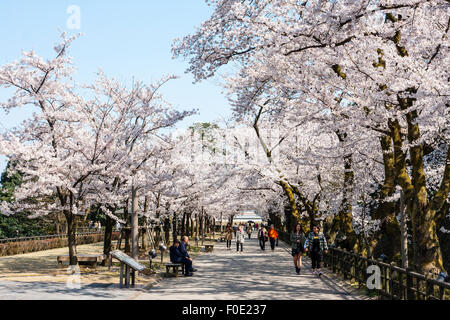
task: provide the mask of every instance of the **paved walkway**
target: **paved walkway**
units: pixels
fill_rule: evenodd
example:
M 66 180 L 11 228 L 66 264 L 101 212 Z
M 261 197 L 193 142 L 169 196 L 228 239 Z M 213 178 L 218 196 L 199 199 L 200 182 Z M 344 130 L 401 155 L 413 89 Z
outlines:
M 246 239 L 243 253 L 237 253 L 234 241 L 231 251 L 226 250 L 226 243 L 217 243 L 212 254 L 204 254 L 194 261 L 194 266 L 199 270 L 191 277 L 183 277 L 166 279 L 144 293 L 139 293 L 131 299 L 145 299 L 176 300 L 180 299 L 195 300 L 213 299 L 222 300 L 266 300 L 270 299 L 281 300 L 354 300 L 362 297 L 355 296 L 338 286 L 329 278 L 312 275 L 309 260 L 305 259 L 301 275 L 296 274 L 289 248 L 282 244 L 272 252 L 269 245 L 266 251 L 261 251 L 256 239 Z
M 81 289 L 70 289 L 63 283 L 13 282 L 0 282 L 0 299 L 85 299 L 93 300 L 101 299 L 180 300 L 264 300 L 272 299 L 281 300 L 354 300 L 362 297 L 351 294 L 327 277 L 318 277 L 311 274 L 309 260 L 304 260 L 304 267 L 300 276 L 296 274 L 290 254 L 283 243 L 273 252 L 268 247 L 265 252 L 261 251 L 256 239 L 246 239 L 243 253 L 235 252 L 235 242 L 231 251 L 226 250 L 226 243 L 217 243 L 214 248 L 214 253 L 200 255 L 194 262 L 198 270 L 193 277 L 166 278 L 152 287 L 145 290 L 141 287 L 137 289 L 120 289 L 117 284 L 106 286 L 101 284 L 82 287 Z
M 32 282 L 20 282 L 2 281 L 0 284 L 0 300 L 113 300 L 124 300 L 129 298 L 136 294 L 136 290 L 128 289 L 120 289 L 118 285 L 110 285 L 100 284 L 83 286 L 81 289 L 71 289 L 64 283 Z

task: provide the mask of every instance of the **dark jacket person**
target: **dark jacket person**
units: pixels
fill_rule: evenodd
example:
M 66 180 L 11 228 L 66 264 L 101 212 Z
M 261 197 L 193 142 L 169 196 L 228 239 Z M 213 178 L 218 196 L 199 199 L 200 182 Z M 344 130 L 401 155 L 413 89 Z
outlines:
M 173 245 L 169 248 L 170 252 L 170 259 L 172 263 L 182 263 L 183 261 L 184 256 L 183 255 L 179 250 L 180 242 L 179 240 L 174 240 L 174 241 Z
M 192 274 L 192 259 L 188 258 L 185 254 L 184 255 L 180 249 L 181 249 L 181 245 L 180 241 L 176 239 L 175 241 L 174 239 L 174 243 L 170 248 L 170 259 L 172 263 L 180 263 L 184 264 L 185 275 L 187 276 L 191 276 Z

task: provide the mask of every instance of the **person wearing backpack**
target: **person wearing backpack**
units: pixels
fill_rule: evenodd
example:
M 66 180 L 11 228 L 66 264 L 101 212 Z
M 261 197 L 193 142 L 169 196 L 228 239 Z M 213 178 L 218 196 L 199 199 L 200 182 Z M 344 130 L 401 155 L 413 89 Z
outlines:
M 320 233 L 320 227 L 317 225 L 313 225 L 313 231 L 308 236 L 305 242 L 304 249 L 305 247 L 305 253 L 309 251 L 312 263 L 313 275 L 317 275 L 322 276 L 321 266 L 322 258 L 323 253 L 328 254 L 328 247 L 326 239 L 323 233 Z
M 290 240 L 292 248 L 292 253 L 295 269 L 297 274 L 300 274 L 302 266 L 302 256 L 304 252 L 304 246 L 306 238 L 305 237 L 304 233 L 300 224 L 297 224 L 294 229 L 291 233 L 290 236 Z

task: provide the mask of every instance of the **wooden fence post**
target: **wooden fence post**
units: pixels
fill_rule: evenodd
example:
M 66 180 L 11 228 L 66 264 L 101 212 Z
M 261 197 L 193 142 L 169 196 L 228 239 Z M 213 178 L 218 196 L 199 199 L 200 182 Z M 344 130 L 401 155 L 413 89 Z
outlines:
M 393 278 L 392 280 L 393 274 L 393 268 L 392 268 L 394 263 L 392 261 L 389 266 L 389 287 L 387 291 L 390 295 L 392 301 L 394 299 L 393 288 Z
M 334 273 L 336 273 L 336 265 L 335 252 L 333 248 L 331 251 L 331 267 Z
M 406 294 L 407 300 L 415 300 L 414 297 L 414 293 L 412 289 L 413 285 L 413 278 L 411 274 L 411 270 L 412 269 L 408 268 L 406 270 Z
M 400 300 L 403 300 L 404 298 L 403 281 L 403 273 L 398 271 L 397 270 L 398 278 L 398 296 Z
M 426 276 L 426 295 L 425 299 L 428 300 L 430 300 L 430 298 L 434 298 L 434 286 L 430 281 L 432 278 L 431 274 L 429 272 Z

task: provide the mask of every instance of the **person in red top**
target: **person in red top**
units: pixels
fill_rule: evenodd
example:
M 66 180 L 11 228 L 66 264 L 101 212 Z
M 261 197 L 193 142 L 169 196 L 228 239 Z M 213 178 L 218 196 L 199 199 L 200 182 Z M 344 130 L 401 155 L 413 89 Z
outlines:
M 274 230 L 274 225 L 271 225 L 269 230 L 268 235 L 272 251 L 274 251 L 275 247 L 275 245 L 278 239 L 278 235 L 275 229 Z

